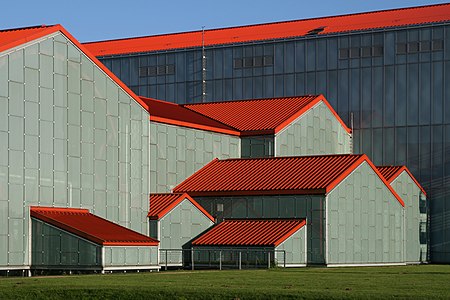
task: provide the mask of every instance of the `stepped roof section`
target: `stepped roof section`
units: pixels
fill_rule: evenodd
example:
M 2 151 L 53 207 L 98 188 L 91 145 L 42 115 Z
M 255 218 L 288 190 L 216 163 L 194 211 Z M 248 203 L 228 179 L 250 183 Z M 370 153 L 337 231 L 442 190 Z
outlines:
M 405 206 L 403 201 L 377 169 L 366 155 L 358 155 L 345 154 L 341 155 L 328 155 L 293 157 L 280 157 L 245 159 L 229 159 L 223 160 L 215 159 L 174 188 L 175 193 L 185 192 L 192 196 L 234 196 L 251 195 L 312 194 L 327 194 L 332 190 L 358 167 L 366 161 L 402 206 Z
M 406 172 L 415 183 L 420 189 L 423 193 L 425 195 L 427 194 L 426 193 L 422 186 L 420 184 L 406 166 L 377 166 L 377 167 L 379 171 L 384 177 L 389 184 L 390 184 L 404 172 Z
M 44 222 L 95 243 L 104 246 L 158 246 L 159 241 L 136 232 L 90 213 L 88 209 L 45 207 L 41 207 L 31 206 L 30 211 L 31 217 L 38 219 Z
M 292 38 L 297 37 L 317 36 L 343 33 L 412 26 L 417 26 L 425 24 L 446 22 L 450 20 L 450 4 L 441 4 L 406 8 L 376 11 L 324 17 L 251 25 L 205 30 L 204 35 L 204 46 L 210 46 L 245 43 L 250 42 Z M 197 31 L 128 38 L 85 43 L 86 47 L 96 56 L 108 56 L 144 52 L 162 51 L 174 49 L 180 49 L 202 47 L 202 30 Z
M 218 224 L 201 236 L 193 241 L 192 246 L 209 246 L 258 247 L 276 247 L 304 226 L 306 223 L 305 219 L 245 219 L 240 220 L 236 219 L 229 219 Z
M 241 136 L 267 135 L 271 135 L 275 134 L 289 125 L 316 105 L 322 102 L 327 106 L 336 118 L 348 133 L 351 133 L 351 129 L 347 127 L 325 98 L 323 95 L 307 95 L 300 96 L 246 100 L 227 101 L 184 105 L 180 105 L 154 99 L 141 97 L 148 106 L 150 114 L 150 120 L 157 122 L 224 133 Z
M 186 193 L 162 193 L 160 194 L 150 194 L 150 209 L 148 215 L 149 218 L 153 220 L 159 220 L 169 213 L 173 209 L 184 200 L 188 200 L 189 201 L 208 218 L 215 223 L 215 220 L 205 209 Z
M 59 32 L 63 34 L 68 39 L 77 47 L 98 67 L 117 84 L 132 98 L 145 109 L 148 110 L 147 105 L 127 86 L 115 75 L 98 60 L 85 46 L 80 43 L 61 25 L 57 24 L 58 25 L 45 25 L 30 27 L 10 29 L 0 30 L 0 55 L 4 52 L 45 37 L 52 34 Z

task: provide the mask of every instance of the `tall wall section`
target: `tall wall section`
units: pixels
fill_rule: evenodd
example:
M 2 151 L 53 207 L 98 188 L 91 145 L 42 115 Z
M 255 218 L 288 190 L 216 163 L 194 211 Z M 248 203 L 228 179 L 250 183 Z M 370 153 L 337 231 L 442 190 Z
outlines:
M 403 240 L 404 226 L 403 220 L 404 208 L 393 195 L 369 165 L 364 162 L 327 195 L 327 222 L 326 226 L 327 234 L 327 264 L 373 264 L 396 263 L 404 262 L 404 244 Z
M 160 123 L 150 122 L 150 187 L 151 193 L 162 193 L 171 192 L 172 189 L 191 175 L 215 158 L 223 159 L 240 157 L 240 141 L 238 137 L 207 131 L 193 129 Z
M 352 136 L 343 127 L 325 103 L 319 101 L 319 103 L 297 119 L 284 129 L 275 135 L 275 156 L 296 156 L 311 155 L 334 154 L 351 154 L 353 150 L 352 147 Z
M 31 227 L 29 213 L 29 205 L 87 208 L 95 214 L 142 233 L 147 233 L 147 221 L 149 185 L 148 176 L 149 126 L 147 112 L 127 94 L 62 34 L 58 32 L 0 54 L 0 269 L 22 268 L 30 265 L 30 241 Z
M 402 174 L 395 179 L 391 184 L 394 189 L 405 202 L 405 258 L 406 262 L 421 262 L 421 247 L 419 238 L 420 226 L 420 217 L 419 204 L 421 191 L 420 189 L 406 172 L 402 172 Z

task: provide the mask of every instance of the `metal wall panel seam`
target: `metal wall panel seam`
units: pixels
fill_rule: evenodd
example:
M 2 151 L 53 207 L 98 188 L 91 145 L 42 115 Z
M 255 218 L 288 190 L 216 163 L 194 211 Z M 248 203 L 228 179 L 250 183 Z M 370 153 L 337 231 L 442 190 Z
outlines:
M 29 46 L 31 46 L 35 44 L 37 44 L 47 39 L 52 38 L 56 36 L 62 32 L 58 31 L 57 32 L 51 33 L 47 35 L 33 40 L 19 45 L 4 51 L 5 52 L 0 52 L 0 56 L 7 55 L 19 50 L 24 49 Z

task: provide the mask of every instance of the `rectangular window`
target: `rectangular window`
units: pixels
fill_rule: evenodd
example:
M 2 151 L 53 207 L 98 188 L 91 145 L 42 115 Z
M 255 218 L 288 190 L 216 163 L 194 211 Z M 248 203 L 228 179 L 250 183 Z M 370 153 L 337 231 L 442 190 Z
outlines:
M 148 76 L 147 67 L 140 67 L 139 70 L 139 77 L 144 77 Z
M 352 48 L 350 48 L 350 58 L 356 58 L 360 57 L 360 48 L 354 47 Z
M 432 51 L 439 51 L 443 50 L 443 40 L 433 40 L 432 43 Z
M 376 46 L 372 47 L 372 56 L 383 56 L 383 47 L 381 46 Z
M 370 57 L 372 55 L 372 51 L 371 47 L 363 47 L 361 51 L 361 56 L 364 57 Z
M 411 53 L 415 53 L 419 51 L 419 43 L 417 42 L 409 42 L 408 45 L 408 52 Z
M 253 58 L 249 58 L 251 57 L 247 58 L 244 58 L 243 61 L 243 65 L 245 68 L 249 68 L 253 66 Z
M 407 44 L 405 43 L 397 43 L 396 46 L 396 50 L 397 48 L 396 53 L 399 54 L 406 54 L 407 52 Z
M 253 60 L 253 65 L 256 67 L 262 67 L 263 65 L 263 57 L 261 56 L 257 56 L 259 57 L 255 57 Z
M 273 56 L 264 56 L 264 66 L 272 66 L 273 64 Z
M 431 47 L 430 41 L 421 41 L 419 45 L 420 45 L 420 50 L 421 52 L 426 51 L 430 51 Z
M 348 59 L 349 57 L 349 50 L 346 48 L 342 49 L 339 49 L 339 59 Z
M 241 68 L 243 67 L 243 63 L 242 59 L 238 58 L 239 59 L 234 59 L 233 63 L 233 67 L 236 68 Z

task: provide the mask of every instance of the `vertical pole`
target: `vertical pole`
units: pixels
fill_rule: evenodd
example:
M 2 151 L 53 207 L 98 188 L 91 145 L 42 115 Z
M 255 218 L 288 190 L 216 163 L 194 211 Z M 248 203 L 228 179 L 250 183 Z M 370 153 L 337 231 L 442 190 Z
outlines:
M 220 249 L 219 254 L 219 269 L 222 270 L 222 252 Z
M 270 269 L 270 260 L 271 258 L 270 251 L 268 251 L 268 269 Z
M 241 254 L 242 254 L 240 250 L 239 253 L 239 270 L 243 269 L 241 267 L 241 263 L 242 259 Z
M 284 258 L 284 268 L 286 268 L 286 250 L 283 250 Z
M 165 250 L 165 269 L 167 272 L 168 268 L 168 250 Z
M 191 269 L 194 270 L 194 251 L 192 247 L 191 250 Z

